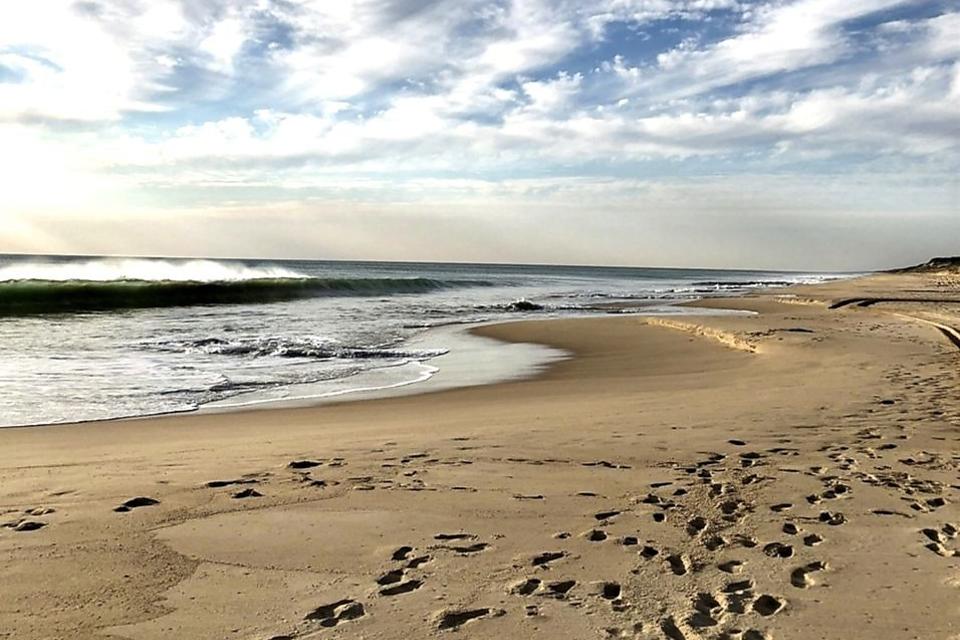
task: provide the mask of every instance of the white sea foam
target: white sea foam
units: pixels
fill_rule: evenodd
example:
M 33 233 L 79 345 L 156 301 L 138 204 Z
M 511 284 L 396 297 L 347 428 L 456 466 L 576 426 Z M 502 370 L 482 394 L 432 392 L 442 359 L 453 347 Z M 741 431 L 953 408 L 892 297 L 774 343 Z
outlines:
M 306 275 L 278 266 L 249 266 L 241 263 L 211 260 L 179 260 L 136 258 L 116 258 L 112 259 L 93 259 L 83 262 L 50 262 L 40 261 L 20 262 L 0 267 L 0 282 L 7 281 L 37 280 L 62 282 L 73 281 L 105 282 L 131 280 L 146 281 L 225 282 L 270 278 L 304 278 Z

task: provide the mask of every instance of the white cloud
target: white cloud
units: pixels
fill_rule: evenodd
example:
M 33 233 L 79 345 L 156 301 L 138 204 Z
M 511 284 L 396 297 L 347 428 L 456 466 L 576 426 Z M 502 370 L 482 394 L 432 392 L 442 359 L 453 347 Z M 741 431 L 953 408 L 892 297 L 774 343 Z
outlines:
M 642 73 L 638 70 L 629 73 L 638 80 L 633 90 L 649 94 L 653 92 L 667 93 L 673 96 L 688 96 L 754 78 L 835 62 L 850 54 L 853 46 L 840 26 L 844 22 L 904 3 L 906 0 L 798 0 L 790 3 L 763 4 L 747 12 L 748 19 L 740 26 L 738 33 L 716 42 L 701 46 L 694 41 L 686 40 L 676 47 L 657 55 L 657 68 Z M 621 76 L 627 68 L 619 67 Z
M 960 55 L 960 13 L 947 13 L 928 20 L 924 25 L 929 31 L 929 42 L 928 47 L 931 54 L 935 56 L 946 57 Z
M 960 140 L 950 135 L 960 103 L 952 93 L 956 77 L 953 68 L 920 66 L 905 78 L 892 78 L 865 88 L 830 87 L 806 93 L 753 95 L 706 104 L 694 103 L 662 113 L 638 116 L 634 111 L 619 109 L 592 113 L 571 108 L 571 100 L 579 90 L 583 77 L 561 74 L 550 80 L 521 83 L 527 101 L 511 103 L 500 122 L 481 124 L 459 121 L 444 111 L 449 106 L 441 97 L 398 97 L 391 107 L 366 119 L 340 121 L 333 115 L 262 114 L 252 119 L 233 118 L 181 129 L 167 141 L 143 149 L 144 164 L 175 163 L 200 159 L 240 160 L 270 166 L 276 159 L 297 158 L 324 166 L 335 162 L 341 170 L 368 170 L 400 163 L 405 171 L 457 170 L 469 172 L 511 159 L 521 164 L 549 158 L 585 162 L 615 158 L 621 161 L 700 156 L 733 156 L 746 149 L 827 148 L 839 153 L 898 153 L 926 155 L 960 151 Z
M 245 25 L 241 18 L 231 17 L 216 22 L 210 32 L 198 43 L 198 48 L 211 56 L 213 63 L 213 68 L 219 71 L 227 73 L 232 72 L 234 59 L 239 53 L 247 37 Z
M 527 110 L 546 113 L 556 112 L 567 107 L 573 98 L 580 90 L 583 78 L 581 74 L 570 75 L 562 72 L 554 78 L 537 81 L 529 80 L 521 83 L 521 88 L 530 100 Z

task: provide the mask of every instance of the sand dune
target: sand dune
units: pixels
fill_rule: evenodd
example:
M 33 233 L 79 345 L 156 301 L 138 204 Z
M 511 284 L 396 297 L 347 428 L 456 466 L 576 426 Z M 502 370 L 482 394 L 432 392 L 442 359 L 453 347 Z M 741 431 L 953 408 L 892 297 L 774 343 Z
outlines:
M 687 317 L 679 324 L 628 316 L 514 323 L 477 329 L 487 337 L 552 344 L 574 354 L 536 379 L 416 396 L 298 409 L 0 430 L 0 638 L 428 638 L 873 639 L 960 638 L 960 349 L 943 328 L 960 328 L 960 290 L 927 273 L 883 275 L 762 296 L 699 303 L 755 311 L 756 315 Z M 850 299 L 890 302 L 835 305 Z

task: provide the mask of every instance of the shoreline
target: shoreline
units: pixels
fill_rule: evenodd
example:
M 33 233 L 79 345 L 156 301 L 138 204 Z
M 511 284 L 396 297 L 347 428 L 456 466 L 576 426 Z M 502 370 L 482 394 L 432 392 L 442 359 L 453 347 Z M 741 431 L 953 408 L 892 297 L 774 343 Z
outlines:
M 959 624 L 960 548 L 953 525 L 960 521 L 960 403 L 956 394 L 959 350 L 934 328 L 895 314 L 960 326 L 957 305 L 900 303 L 829 310 L 826 303 L 789 304 L 777 292 L 697 303 L 737 307 L 756 315 L 684 316 L 676 327 L 657 326 L 635 315 L 524 321 L 481 327 L 486 338 L 549 344 L 574 354 L 533 378 L 398 397 L 286 408 L 0 430 L 0 522 L 18 522 L 0 531 L 0 628 L 17 638 L 264 638 L 449 637 L 437 621 L 476 611 L 461 624 L 467 638 L 706 638 L 735 629 L 755 639 L 948 637 Z M 868 297 L 913 288 L 960 298 L 960 291 L 936 289 L 928 275 L 881 276 L 789 289 L 802 298 Z M 136 496 L 158 501 L 120 514 L 114 510 Z M 705 593 L 720 607 L 696 607 Z
M 698 302 L 710 300 L 739 300 L 742 295 L 678 301 L 665 305 L 660 304 L 622 307 L 631 310 L 601 315 L 595 312 L 549 316 L 529 316 L 468 323 L 458 323 L 432 327 L 404 343 L 404 347 L 430 347 L 431 340 L 444 334 L 458 344 L 452 347 L 444 345 L 448 352 L 419 362 L 440 364 L 453 359 L 456 370 L 453 374 L 438 365 L 435 372 L 421 379 L 378 386 L 355 388 L 290 398 L 275 398 L 234 403 L 236 399 L 259 395 L 258 392 L 247 392 L 199 405 L 193 408 L 95 419 L 0 426 L 0 430 L 74 426 L 101 423 L 135 421 L 170 417 L 318 407 L 328 405 L 434 393 L 439 391 L 482 386 L 535 378 L 557 360 L 573 356 L 546 344 L 512 342 L 508 340 L 486 338 L 482 333 L 485 327 L 526 322 L 629 316 L 642 318 L 661 317 L 698 317 L 712 315 L 751 313 L 720 306 L 696 306 Z M 461 350 L 474 353 L 487 361 L 479 372 L 465 373 Z M 289 390 L 351 380 L 354 376 L 343 378 L 275 387 L 270 390 Z M 514 358 L 513 365 L 507 369 L 490 365 L 490 361 L 499 353 Z M 356 374 L 360 376 L 379 372 L 381 367 Z M 476 339 L 492 341 L 484 349 Z M 527 347 L 526 353 L 505 354 L 513 348 L 515 352 Z M 664 312 L 670 308 L 678 312 Z M 651 308 L 659 311 L 643 311 Z

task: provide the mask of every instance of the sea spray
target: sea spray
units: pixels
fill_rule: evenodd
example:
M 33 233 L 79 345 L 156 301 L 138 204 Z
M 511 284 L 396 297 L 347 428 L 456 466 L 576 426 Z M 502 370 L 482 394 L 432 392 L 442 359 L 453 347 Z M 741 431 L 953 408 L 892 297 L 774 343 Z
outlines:
M 16 263 L 0 267 L 0 282 L 23 281 L 27 280 L 58 282 L 74 281 L 91 282 L 133 281 L 155 282 L 168 281 L 191 282 L 230 282 L 259 279 L 304 278 L 309 276 L 283 267 L 270 265 L 249 266 L 241 262 L 208 260 L 186 260 L 147 258 L 105 258 L 72 262 L 46 261 L 39 259 Z

